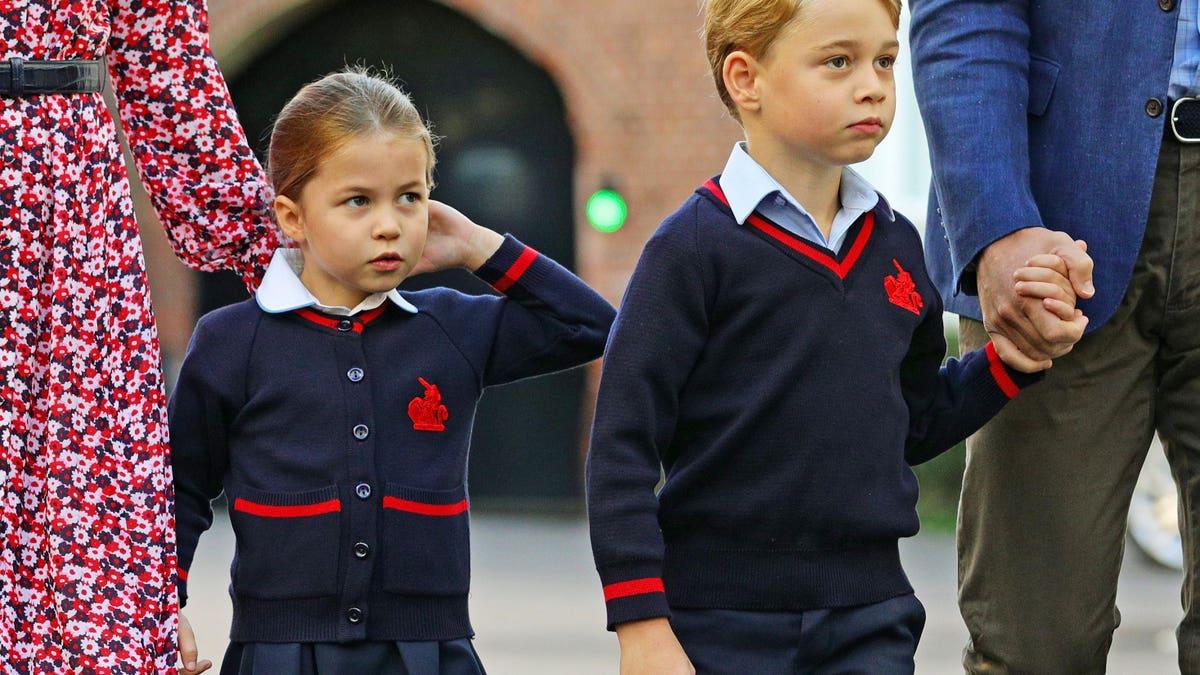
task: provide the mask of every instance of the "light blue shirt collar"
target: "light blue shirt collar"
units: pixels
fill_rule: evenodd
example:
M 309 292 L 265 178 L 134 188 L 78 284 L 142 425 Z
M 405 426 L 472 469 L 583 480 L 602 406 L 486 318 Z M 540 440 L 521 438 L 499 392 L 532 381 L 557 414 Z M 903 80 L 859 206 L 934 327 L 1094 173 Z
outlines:
M 868 181 L 850 168 L 844 166 L 839 191 L 841 207 L 835 217 L 829 240 L 825 239 L 811 214 L 773 177 L 746 151 L 744 141 L 734 146 L 720 179 L 720 184 L 738 224 L 744 224 L 749 215 L 761 207 L 767 217 L 800 236 L 835 251 L 839 250 L 849 229 L 862 214 L 879 206 L 883 214 L 890 220 L 896 219 L 888 203 Z M 779 213 L 781 204 L 772 204 L 771 195 L 779 195 L 794 214 L 791 218 Z
M 299 274 L 303 267 L 302 253 L 297 249 L 279 248 L 275 252 L 255 297 L 260 308 L 267 313 L 282 313 L 306 307 L 315 307 L 328 313 L 350 316 L 376 307 L 389 300 L 402 309 L 414 314 L 418 312 L 417 308 L 401 296 L 397 289 L 370 295 L 353 309 L 321 305 L 300 280 Z

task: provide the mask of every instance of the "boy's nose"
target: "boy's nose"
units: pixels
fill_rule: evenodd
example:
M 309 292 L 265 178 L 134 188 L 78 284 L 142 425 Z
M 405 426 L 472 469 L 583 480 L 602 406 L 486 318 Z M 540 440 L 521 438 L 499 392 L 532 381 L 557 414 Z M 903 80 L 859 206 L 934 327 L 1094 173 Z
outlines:
M 373 228 L 373 235 L 378 238 L 390 239 L 399 237 L 402 233 L 403 229 L 399 218 L 391 214 L 383 214 L 377 219 Z

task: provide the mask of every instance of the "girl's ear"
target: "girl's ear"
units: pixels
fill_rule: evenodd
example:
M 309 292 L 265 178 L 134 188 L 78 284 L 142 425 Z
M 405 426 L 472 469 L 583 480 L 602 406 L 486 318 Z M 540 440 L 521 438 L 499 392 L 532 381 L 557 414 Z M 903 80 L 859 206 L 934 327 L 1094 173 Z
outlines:
M 750 112 L 756 111 L 760 108 L 758 85 L 758 78 L 760 67 L 759 61 L 745 51 L 735 50 L 726 56 L 722 69 L 722 74 L 725 87 L 731 99 L 740 110 Z
M 290 198 L 282 195 L 277 195 L 274 202 L 274 208 L 279 226 L 288 237 L 298 243 L 303 243 L 306 239 L 302 212 L 300 206 Z

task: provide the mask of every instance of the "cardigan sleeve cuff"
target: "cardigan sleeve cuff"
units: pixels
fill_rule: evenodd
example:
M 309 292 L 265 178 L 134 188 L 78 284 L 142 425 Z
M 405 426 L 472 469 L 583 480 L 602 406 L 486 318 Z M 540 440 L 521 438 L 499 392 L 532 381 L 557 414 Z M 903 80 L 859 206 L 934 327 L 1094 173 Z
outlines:
M 533 284 L 546 275 L 547 267 L 542 255 L 536 250 L 524 244 L 510 234 L 505 234 L 503 242 L 500 247 L 474 274 L 501 293 L 511 294 L 513 290 Z
M 186 606 L 187 598 L 187 587 L 188 571 L 180 567 L 176 569 L 176 581 L 179 607 L 182 608 Z
M 632 621 L 671 616 L 660 571 L 661 565 L 656 561 L 652 563 L 623 564 L 608 566 L 599 569 L 607 612 L 607 630 L 614 630 L 616 625 Z
M 1045 375 L 1044 371 L 1029 373 L 1022 372 L 1012 368 L 1003 362 L 999 356 L 993 342 L 989 341 L 985 346 L 985 350 L 989 366 L 989 370 L 994 381 L 1007 398 L 1012 399 L 1025 388 L 1043 379 Z

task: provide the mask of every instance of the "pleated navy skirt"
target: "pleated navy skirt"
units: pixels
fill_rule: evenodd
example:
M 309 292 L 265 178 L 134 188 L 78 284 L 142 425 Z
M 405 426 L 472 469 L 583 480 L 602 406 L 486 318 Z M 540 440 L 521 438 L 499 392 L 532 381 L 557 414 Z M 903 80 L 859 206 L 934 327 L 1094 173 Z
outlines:
M 231 642 L 224 657 L 221 675 L 487 675 L 469 638 L 445 641 L 394 642 L 370 641 L 347 643 L 245 643 Z

